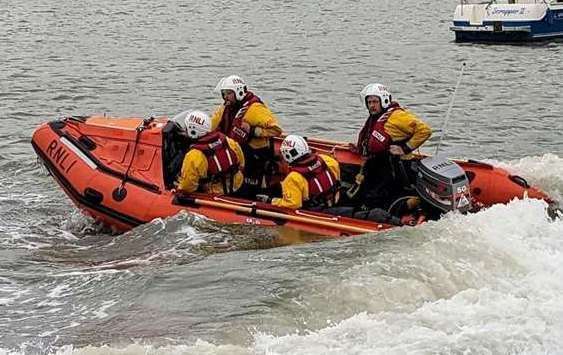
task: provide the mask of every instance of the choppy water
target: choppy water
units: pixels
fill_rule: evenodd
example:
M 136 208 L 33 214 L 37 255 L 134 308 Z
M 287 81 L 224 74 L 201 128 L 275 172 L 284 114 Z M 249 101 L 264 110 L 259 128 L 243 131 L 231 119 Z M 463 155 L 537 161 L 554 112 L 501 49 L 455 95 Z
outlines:
M 173 114 L 189 108 L 209 110 L 220 101 L 212 90 L 220 77 L 238 72 L 278 115 L 286 131 L 352 141 L 366 116 L 357 94 L 366 83 L 377 80 L 388 84 L 395 97 L 434 126 L 435 134 L 424 150 L 434 152 L 462 60 L 468 64 L 447 129 L 442 151 L 452 156 L 485 159 L 515 171 L 560 200 L 563 195 L 563 106 L 561 93 L 563 42 L 557 41 L 528 45 L 478 45 L 454 43 L 448 27 L 456 2 L 402 1 L 275 2 L 233 1 L 202 2 L 96 1 L 0 1 L 0 51 L 2 55 L 0 79 L 0 227 L 0 353 L 119 354 L 246 354 L 561 353 L 563 346 L 563 221 L 547 219 L 543 202 L 517 201 L 470 216 L 453 216 L 413 229 L 405 228 L 382 234 L 269 249 L 285 231 L 221 225 L 184 214 L 157 221 L 116 237 L 101 232 L 94 223 L 77 212 L 56 184 L 38 165 L 28 140 L 38 123 L 66 114 L 106 113 L 117 115 Z

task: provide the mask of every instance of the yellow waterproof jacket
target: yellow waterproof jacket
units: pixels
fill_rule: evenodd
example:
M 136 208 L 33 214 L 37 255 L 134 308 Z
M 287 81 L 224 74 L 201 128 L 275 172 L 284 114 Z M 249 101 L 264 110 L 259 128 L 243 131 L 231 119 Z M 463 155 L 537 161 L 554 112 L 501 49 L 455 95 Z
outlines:
M 400 142 L 408 147 L 409 152 L 415 150 L 419 147 L 431 136 L 432 132 L 431 128 L 424 122 L 408 110 L 401 109 L 393 111 L 384 125 L 385 132 L 389 134 L 393 142 Z M 401 158 L 404 159 L 411 159 L 413 154 L 407 154 Z
M 309 193 L 308 182 L 304 176 L 297 172 L 293 171 L 288 174 L 282 182 L 282 198 L 276 198 L 272 199 L 272 205 L 294 209 L 298 209 L 303 206 L 303 202 L 309 200 Z M 338 161 L 337 161 L 329 155 L 319 154 L 319 158 L 323 159 L 329 169 L 334 175 L 339 182 L 340 180 L 340 169 Z
M 268 147 L 270 137 L 280 136 L 282 132 L 281 128 L 276 117 L 264 103 L 253 103 L 248 108 L 243 118 L 243 121 L 248 123 L 253 131 L 253 135 L 247 144 L 254 149 L 258 149 Z M 212 129 L 215 130 L 219 125 L 225 108 L 222 104 L 215 112 L 212 117 Z M 228 132 L 222 132 L 226 134 Z
M 208 162 L 204 153 L 197 149 L 190 149 L 186 154 L 184 158 L 180 176 L 177 183 L 177 189 L 185 191 L 189 193 L 200 189 L 200 180 L 208 177 Z M 233 178 L 233 190 L 235 191 L 239 189 L 243 182 L 243 171 L 245 162 L 244 155 L 240 146 L 237 142 L 232 139 L 227 137 L 227 141 L 229 146 L 235 153 L 239 161 L 240 168 Z M 220 194 L 224 193 L 222 182 L 216 182 L 214 183 L 209 183 L 204 186 L 201 186 L 201 190 L 212 193 L 216 193 Z

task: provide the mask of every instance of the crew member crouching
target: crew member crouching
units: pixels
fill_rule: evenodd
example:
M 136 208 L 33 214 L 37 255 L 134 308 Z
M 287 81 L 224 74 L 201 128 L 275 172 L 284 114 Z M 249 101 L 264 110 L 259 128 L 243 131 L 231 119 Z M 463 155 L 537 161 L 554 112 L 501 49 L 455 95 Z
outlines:
M 338 161 L 328 155 L 312 153 L 305 139 L 297 135 L 288 135 L 281 144 L 280 152 L 284 160 L 289 164 L 290 172 L 282 182 L 282 198 L 274 198 L 261 194 L 257 195 L 258 201 L 269 202 L 274 206 L 296 209 L 302 208 L 338 216 L 369 220 L 381 223 L 386 223 L 400 226 L 406 224 L 412 224 L 406 219 L 402 220 L 379 208 L 361 209 L 351 206 L 337 206 L 340 195 L 340 167 Z
M 289 164 L 290 172 L 281 183 L 282 189 L 282 198 L 272 198 L 266 195 L 257 195 L 257 199 L 266 202 L 270 202 L 276 206 L 294 209 L 305 208 L 319 211 L 336 205 L 339 199 L 340 173 L 339 163 L 328 155 L 312 153 L 307 143 L 303 137 L 296 135 L 289 135 L 283 141 L 280 148 L 280 152 L 284 160 Z
M 192 111 L 186 115 L 185 122 L 187 133 L 192 142 L 184 158 L 180 175 L 177 182 L 177 189 L 188 193 L 197 191 L 222 194 L 232 194 L 240 188 L 243 182 L 243 171 L 245 162 L 243 153 L 238 143 L 220 132 L 211 130 L 212 124 L 210 117 L 202 111 Z

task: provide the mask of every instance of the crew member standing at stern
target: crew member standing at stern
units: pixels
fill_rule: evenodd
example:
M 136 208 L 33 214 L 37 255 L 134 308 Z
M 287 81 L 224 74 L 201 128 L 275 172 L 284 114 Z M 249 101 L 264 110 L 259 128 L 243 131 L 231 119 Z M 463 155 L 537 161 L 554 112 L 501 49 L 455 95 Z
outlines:
M 391 95 L 386 87 L 381 84 L 374 83 L 366 86 L 360 93 L 362 102 L 369 111 L 369 116 L 359 134 L 357 148 L 364 161 L 361 171 L 356 178 L 356 183 L 362 186 L 361 199 L 368 208 L 377 207 L 387 209 L 392 202 L 398 197 L 405 194 L 405 189 L 409 189 L 416 179 L 411 163 L 413 156 L 411 152 L 420 147 L 431 135 L 431 128 L 412 113 L 403 108 L 396 102 L 392 101 Z M 408 209 L 415 207 L 419 202 L 418 198 L 408 200 Z

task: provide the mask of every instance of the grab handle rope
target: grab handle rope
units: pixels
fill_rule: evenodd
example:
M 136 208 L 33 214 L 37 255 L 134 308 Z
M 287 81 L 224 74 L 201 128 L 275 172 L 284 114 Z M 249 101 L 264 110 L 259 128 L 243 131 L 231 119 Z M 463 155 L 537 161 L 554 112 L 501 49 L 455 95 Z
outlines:
M 145 130 L 149 123 L 153 121 L 154 117 L 152 116 L 147 119 L 144 119 L 140 125 L 136 129 L 136 136 L 133 150 L 131 158 L 123 178 L 119 186 L 114 191 L 114 196 L 122 196 L 124 191 L 124 187 L 127 181 L 129 176 L 129 172 L 132 166 L 133 161 L 134 161 L 138 144 L 140 138 L 141 132 Z

